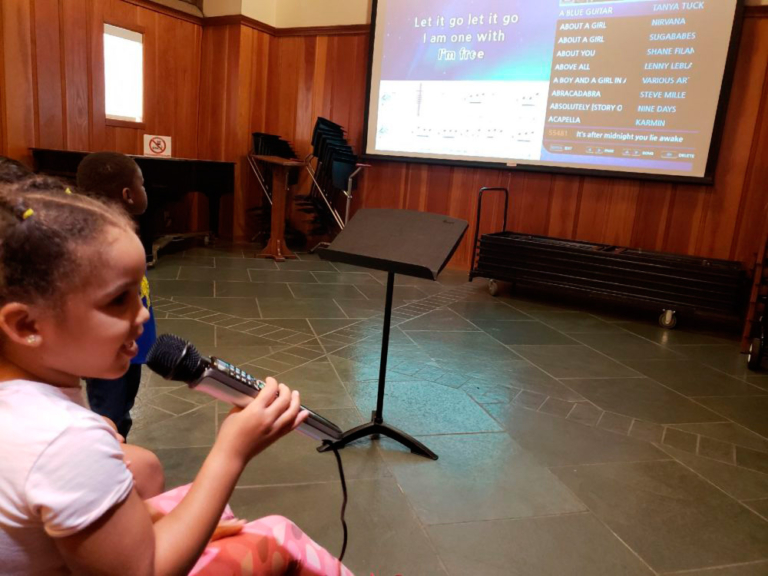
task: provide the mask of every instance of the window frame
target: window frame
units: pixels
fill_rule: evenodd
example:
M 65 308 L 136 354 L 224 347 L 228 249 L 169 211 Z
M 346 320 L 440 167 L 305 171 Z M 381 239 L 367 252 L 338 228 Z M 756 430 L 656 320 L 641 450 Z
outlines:
M 105 18 L 102 23 L 101 40 L 101 50 L 103 69 L 102 71 L 104 80 L 104 105 L 105 125 L 110 127 L 131 128 L 144 130 L 146 128 L 147 106 L 147 93 L 146 71 L 147 57 L 146 30 L 143 26 L 136 24 L 123 22 L 109 18 Z M 106 60 L 104 56 L 104 36 L 106 32 L 104 28 L 105 24 L 140 34 L 142 35 L 142 120 L 141 122 L 112 118 L 108 117 L 106 111 Z

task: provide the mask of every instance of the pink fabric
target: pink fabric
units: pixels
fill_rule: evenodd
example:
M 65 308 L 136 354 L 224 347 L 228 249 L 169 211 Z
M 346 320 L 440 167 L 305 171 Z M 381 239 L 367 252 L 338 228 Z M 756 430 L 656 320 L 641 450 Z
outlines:
M 334 556 L 313 541 L 291 521 L 281 516 L 270 516 L 246 524 L 240 534 L 210 543 L 189 575 L 198 576 L 277 576 L 287 574 L 294 576 L 354 576 Z M 190 489 L 190 485 L 186 485 L 160 495 L 150 500 L 151 504 L 164 513 L 170 512 L 183 498 Z M 222 519 L 231 519 L 235 517 L 228 505 L 222 515 Z

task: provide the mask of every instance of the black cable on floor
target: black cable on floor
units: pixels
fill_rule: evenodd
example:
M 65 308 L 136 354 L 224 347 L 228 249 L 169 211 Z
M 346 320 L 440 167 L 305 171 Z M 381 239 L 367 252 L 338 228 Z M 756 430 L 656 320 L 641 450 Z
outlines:
M 348 530 L 345 518 L 345 512 L 348 498 L 346 485 L 342 462 L 338 449 L 332 447 L 332 448 L 337 460 L 341 483 L 343 494 L 343 501 L 341 509 L 341 519 L 343 530 L 343 543 L 340 555 L 339 555 L 338 559 L 341 564 L 346 551 L 348 536 Z

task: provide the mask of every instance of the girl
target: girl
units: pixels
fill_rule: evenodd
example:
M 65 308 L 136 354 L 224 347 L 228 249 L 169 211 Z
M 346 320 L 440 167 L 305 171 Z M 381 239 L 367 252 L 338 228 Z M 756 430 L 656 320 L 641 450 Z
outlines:
M 299 394 L 269 378 L 266 389 L 245 409 L 227 418 L 196 480 L 175 506 L 166 507 L 153 523 L 147 508 L 136 493 L 116 437 L 104 420 L 81 406 L 80 377 L 115 379 L 125 372 L 137 350 L 136 341 L 149 314 L 138 296 L 144 272 L 144 253 L 129 218 L 117 209 L 83 196 L 49 191 L 20 194 L 0 189 L 0 461 L 0 573 L 5 574 L 64 574 L 68 573 L 133 574 L 241 573 L 240 568 L 251 568 L 254 574 L 350 575 L 346 569 L 285 519 L 272 517 L 244 526 L 241 533 L 207 547 L 241 471 L 254 456 L 304 421 L 308 414 L 300 410 Z M 222 543 L 237 540 L 236 557 Z M 195 565 L 203 553 L 206 566 Z

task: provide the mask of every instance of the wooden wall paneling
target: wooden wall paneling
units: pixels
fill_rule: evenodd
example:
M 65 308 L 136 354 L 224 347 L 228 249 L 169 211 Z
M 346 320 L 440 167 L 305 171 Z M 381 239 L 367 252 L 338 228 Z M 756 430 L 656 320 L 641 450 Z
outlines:
M 391 194 L 391 196 L 383 195 L 381 197 L 382 203 L 380 207 L 385 208 L 404 208 L 407 198 L 407 185 L 409 173 L 409 164 L 400 163 L 392 166 L 391 169 L 395 176 L 394 181 L 385 183 L 385 185 L 389 184 L 388 189 L 384 194 Z
M 268 92 L 269 78 L 269 60 L 273 42 L 273 37 L 260 31 L 255 30 L 251 36 L 252 70 L 251 74 L 252 80 L 251 96 L 250 100 L 251 110 L 249 124 L 251 132 L 264 132 L 267 124 Z
M 279 134 L 281 122 L 278 116 L 280 105 L 280 81 L 285 75 L 281 65 L 280 50 L 282 43 L 277 37 L 272 44 L 269 53 L 269 61 L 267 65 L 269 72 L 269 79 L 267 83 L 267 113 L 266 122 L 264 126 L 264 132 L 271 134 Z
M 242 26 L 240 32 L 240 52 L 248 60 L 242 64 L 248 66 L 247 77 L 249 82 L 246 88 L 243 129 L 247 136 L 246 149 L 250 150 L 251 146 L 250 139 L 250 133 L 253 129 L 252 124 L 256 98 L 253 94 L 259 75 L 259 70 L 255 63 L 259 61 L 259 55 L 256 50 L 256 39 L 259 31 Z M 256 182 L 247 163 L 243 161 L 240 174 L 240 186 L 243 196 L 240 207 L 240 226 L 243 230 L 243 234 L 251 231 L 252 225 L 247 210 L 260 204 L 261 190 Z M 248 237 L 252 236 L 249 232 Z
M 584 185 L 581 196 L 575 235 L 576 239 L 592 242 L 600 242 L 604 239 L 605 229 L 611 197 L 611 180 L 602 178 L 586 177 L 584 181 Z
M 155 11 L 154 18 L 157 31 L 153 36 L 157 39 L 157 43 L 153 48 L 155 53 L 152 77 L 153 88 L 148 94 L 154 95 L 154 101 L 148 105 L 147 131 L 153 134 L 170 135 L 173 139 L 173 153 L 175 157 L 198 158 L 197 126 L 200 83 L 200 65 L 201 27 L 185 21 L 168 17 Z M 153 25 L 149 20 L 146 28 L 149 31 Z M 143 149 L 143 140 L 140 144 Z M 143 14 L 149 14 L 148 10 Z
M 507 173 L 508 175 L 506 182 L 500 182 L 497 184 L 486 183 L 479 186 L 493 186 L 508 187 L 510 194 L 510 201 L 508 213 L 508 229 L 521 232 L 530 232 L 524 223 L 527 221 L 528 217 L 527 213 L 530 208 L 529 195 L 524 192 L 524 184 L 527 174 L 527 172 L 512 170 Z M 499 214 L 503 214 L 501 206 L 501 193 L 492 192 L 485 196 L 495 207 L 498 203 Z M 499 226 L 495 227 L 493 231 L 499 231 L 504 220 L 501 220 Z M 487 171 L 481 171 L 482 174 Z
M 205 27 L 202 32 L 202 42 L 198 121 L 197 133 L 198 137 L 198 154 L 201 159 L 217 159 L 212 155 L 216 149 L 214 141 L 223 124 L 222 118 L 215 119 L 216 114 L 222 117 L 221 106 L 217 106 L 213 95 L 219 91 L 218 81 L 223 75 L 223 67 L 219 65 L 214 65 L 214 59 L 220 57 L 221 53 L 216 50 L 222 47 L 222 39 L 225 33 L 225 27 Z
M 635 215 L 640 189 L 640 182 L 636 180 L 611 179 L 611 196 L 606 215 L 602 242 L 619 246 L 627 246 L 631 244 L 635 221 Z
M 275 44 L 274 50 L 270 51 L 270 60 L 269 67 L 270 71 L 269 92 L 269 109 L 266 132 L 279 135 L 290 140 L 294 138 L 296 127 L 299 75 L 298 71 L 304 42 L 303 38 L 298 37 L 280 38 Z
M 0 155 L 7 155 L 6 146 L 6 93 L 5 70 L 5 63 L 4 42 L 0 36 Z M 0 2 L 0 31 L 4 31 L 4 25 L 3 4 Z
M 696 245 L 703 223 L 708 193 L 711 193 L 711 187 L 680 184 L 675 186 L 670 208 L 670 216 L 665 238 L 664 251 L 685 254 L 695 254 Z
M 159 14 L 153 11 L 137 9 L 137 25 L 143 29 L 144 100 L 143 105 L 143 121 L 147 133 L 172 136 L 174 123 L 173 105 L 178 93 L 175 78 L 176 59 L 184 50 L 183 45 L 173 50 L 164 40 L 173 33 L 170 26 L 160 26 L 158 22 Z M 139 154 L 143 153 L 143 136 L 144 130 L 134 129 Z M 175 147 L 171 146 L 174 156 L 179 155 Z M 161 67 L 166 74 L 159 75 Z
M 231 103 L 227 97 L 230 86 L 232 65 L 230 58 L 234 59 L 235 70 L 239 65 L 239 58 L 236 45 L 233 52 L 230 45 L 230 38 L 235 32 L 235 27 L 231 26 L 204 27 L 203 34 L 203 58 L 201 68 L 201 82 L 198 139 L 198 148 L 200 158 L 214 160 L 227 160 L 226 138 L 228 131 L 228 107 Z
M 180 20 L 169 20 L 176 31 L 175 37 L 177 40 L 171 45 L 185 48 L 179 57 L 180 65 L 176 67 L 176 97 L 172 99 L 171 104 L 175 109 L 174 133 L 178 137 L 173 141 L 178 141 L 179 156 L 190 158 L 198 158 L 197 128 L 199 111 L 200 63 L 202 28 L 194 24 Z M 161 65 L 159 72 L 161 78 L 167 73 Z
M 510 173 L 505 171 L 464 168 L 457 168 L 456 181 L 458 187 L 454 187 L 454 192 L 456 196 L 451 216 L 463 219 L 468 221 L 469 227 L 456 253 L 449 264 L 450 267 L 465 266 L 469 264 L 473 247 L 472 243 L 476 228 L 476 221 L 480 187 L 505 187 L 512 188 Z M 493 233 L 501 231 L 503 223 L 504 209 L 503 194 L 498 192 L 490 192 L 484 195 L 479 228 L 481 233 Z M 510 199 L 510 212 L 514 211 L 514 202 L 511 194 Z
M 197 106 L 199 87 L 196 80 L 199 75 L 199 45 L 196 41 L 201 27 L 152 10 L 138 9 L 138 24 L 144 31 L 144 119 L 145 129 L 133 128 L 137 153 L 143 153 L 143 137 L 146 133 L 172 136 L 172 152 L 175 157 L 197 158 L 197 140 L 195 132 L 197 124 Z M 197 230 L 196 199 L 185 197 L 165 204 L 164 211 L 168 216 L 162 218 L 163 229 L 168 232 L 184 231 L 192 221 L 193 230 Z M 191 90 L 193 98 L 188 97 Z
M 334 36 L 329 38 L 328 49 L 330 64 L 326 69 L 329 76 L 330 100 L 328 114 L 329 119 L 342 125 L 349 131 L 348 123 L 349 103 L 351 98 L 349 61 L 348 46 L 341 38 Z
M 353 205 L 354 209 L 365 207 L 375 208 L 394 207 L 399 204 L 392 200 L 394 196 L 400 196 L 402 192 L 405 173 L 405 165 L 393 162 L 377 162 L 374 168 L 370 168 L 361 182 L 361 187 L 356 195 Z
M 451 207 L 451 196 L 453 193 L 453 182 L 454 168 L 447 166 L 436 166 L 427 172 L 426 177 L 426 190 L 427 192 L 424 207 L 425 212 L 436 213 L 446 215 L 450 215 Z
M 186 158 L 199 158 L 197 133 L 199 112 L 202 39 L 202 27 L 186 20 L 170 17 L 157 13 L 157 23 L 159 28 L 156 61 L 156 80 L 158 103 L 154 110 L 157 123 L 146 127 L 156 134 L 170 134 L 173 138 L 174 156 Z M 179 221 L 185 218 L 193 232 L 208 229 L 206 209 L 205 221 L 201 223 L 200 204 L 200 193 L 186 199 L 176 216 Z M 167 127 L 162 120 L 167 117 L 173 121 Z
M 468 219 L 462 215 L 477 208 L 475 195 L 470 191 L 476 186 L 477 180 L 476 171 L 465 167 L 454 167 L 451 177 L 451 188 L 445 191 L 433 190 L 431 196 L 438 199 L 444 195 L 448 202 L 448 215 L 454 217 L 462 217 L 469 222 L 470 226 L 467 231 L 465 237 L 459 245 L 449 266 L 453 267 L 452 261 L 465 261 L 470 255 L 471 236 L 474 232 L 475 224 L 474 215 Z M 369 171 L 369 178 L 378 171 L 378 162 Z
M 742 202 L 736 227 L 737 233 L 734 237 L 730 258 L 742 261 L 751 266 L 761 243 L 766 241 L 761 235 L 768 208 L 768 148 L 768 74 L 766 74 L 760 98 L 760 110 L 757 117 L 756 129 L 750 156 L 750 163 L 742 197 Z M 768 34 L 768 19 L 757 20 L 762 35 Z M 761 64 L 768 73 L 768 57 Z
M 129 26 L 140 26 L 139 17 L 140 13 L 146 10 L 137 5 L 119 0 L 105 0 L 104 16 L 107 22 L 118 26 L 122 25 Z M 103 28 L 100 32 L 102 34 Z
M 5 65 L 5 58 L 4 43 L 0 36 L 0 155 L 7 155 L 6 146 L 6 98 Z M 3 6 L 0 2 L 0 31 L 4 31 L 4 23 Z
M 90 150 L 108 150 L 113 149 L 114 144 L 110 145 L 105 122 L 105 90 L 103 40 L 103 26 L 105 14 L 105 6 L 108 0 L 90 0 L 90 10 L 87 16 L 88 40 L 90 87 Z
M 243 49 L 249 50 L 251 55 L 250 62 L 251 63 L 249 100 L 248 139 L 246 146 L 247 151 L 251 149 L 251 132 L 266 132 L 268 101 L 267 89 L 269 78 L 269 62 L 270 52 L 274 37 L 261 31 L 251 28 Z M 246 166 L 245 172 L 242 182 L 243 189 L 247 196 L 245 210 L 263 205 L 266 201 L 261 188 L 249 166 Z M 257 232 L 252 220 L 246 215 L 245 224 L 249 239 Z M 250 41 L 250 46 L 246 43 Z
M 406 194 L 404 200 L 404 204 L 400 207 L 407 210 L 424 211 L 427 203 L 427 176 L 429 169 L 425 164 L 412 163 L 414 164 L 408 164 L 406 182 Z
M 333 68 L 337 65 L 336 59 L 334 37 L 322 37 L 318 39 L 324 43 L 323 51 L 325 60 L 325 65 L 322 70 L 323 83 L 318 92 L 321 103 L 321 112 L 318 112 L 318 116 L 322 116 L 332 120 L 333 112 L 333 105 L 334 95 L 337 89 L 334 84 L 334 78 L 332 72 Z
M 65 147 L 72 150 L 90 150 L 89 81 L 88 73 L 89 67 L 87 44 L 87 24 L 88 2 L 84 0 L 68 0 L 60 2 L 60 14 L 63 55 L 63 85 L 65 94 L 66 126 Z
M 226 31 L 224 59 L 223 65 L 225 69 L 224 82 L 218 87 L 222 94 L 223 116 L 222 148 L 220 155 L 222 160 L 238 162 L 237 145 L 240 91 L 239 90 L 239 79 L 241 55 L 241 47 L 240 43 L 242 35 L 240 26 L 227 26 Z M 239 164 L 235 168 L 235 193 L 233 197 L 224 197 L 221 209 L 221 221 L 229 236 L 236 238 L 235 226 L 239 224 L 236 215 L 236 204 L 240 204 L 242 190 L 241 186 L 242 174 Z
M 235 119 L 234 128 L 230 144 L 230 153 L 237 163 L 236 170 L 236 190 L 233 207 L 234 215 L 234 229 L 233 234 L 236 239 L 245 240 L 251 235 L 248 230 L 246 210 L 252 206 L 257 200 L 258 191 L 251 187 L 247 187 L 249 166 L 244 158 L 250 146 L 250 125 L 251 101 L 253 93 L 253 53 L 249 48 L 253 45 L 252 37 L 259 32 L 240 25 L 239 32 L 239 55 L 237 75 L 237 85 L 238 97 L 234 111 Z
M 554 175 L 551 190 L 547 235 L 558 238 L 570 239 L 575 237 L 575 227 L 578 217 L 581 193 L 585 179 L 559 175 Z
M 292 38 L 294 47 L 290 56 L 295 67 L 294 77 L 288 82 L 294 92 L 296 106 L 294 115 L 288 115 L 289 124 L 282 128 L 281 135 L 291 142 L 299 158 L 303 159 L 311 151 L 311 135 L 315 118 L 312 107 L 314 100 L 313 94 L 317 40 L 317 36 L 304 36 Z M 289 214 L 291 222 L 300 229 L 308 229 L 310 218 L 297 210 L 297 207 L 292 200 L 293 196 L 309 193 L 311 185 L 311 179 L 305 170 L 299 170 L 299 184 L 292 189 L 292 194 L 289 198 Z M 278 43 L 283 41 L 279 38 Z
M 328 45 L 330 62 L 328 68 L 331 75 L 329 88 L 331 93 L 328 115 L 330 119 L 344 126 L 348 133 L 348 141 L 357 152 L 362 151 L 362 136 L 364 116 L 366 78 L 367 74 L 367 59 L 368 35 L 353 35 L 349 36 L 335 36 L 328 38 Z
M 198 144 L 198 152 L 203 158 L 236 162 L 235 179 L 235 196 L 223 198 L 220 223 L 223 235 L 230 235 L 239 240 L 247 239 L 250 233 L 245 212 L 257 196 L 257 191 L 252 187 L 245 158 L 248 149 L 253 115 L 252 101 L 253 95 L 254 59 L 252 51 L 254 30 L 235 24 L 205 27 L 202 36 L 202 59 L 201 63 Z
M 538 173 L 514 172 L 511 181 L 511 192 L 513 205 L 510 209 L 509 223 L 512 230 L 539 235 L 545 235 L 548 229 L 549 213 L 551 206 L 551 190 L 553 182 L 553 175 Z
M 314 84 L 315 62 L 317 54 L 317 37 L 302 37 L 297 50 L 296 97 L 296 113 L 293 133 L 289 136 L 300 158 L 306 157 L 311 148 L 311 135 L 316 117 L 312 107 L 314 99 L 313 88 Z
M 634 215 L 633 233 L 630 242 L 631 246 L 648 250 L 660 250 L 664 247 L 670 211 L 670 207 L 674 188 L 671 183 L 641 182 Z
M 37 67 L 36 26 L 35 9 L 34 0 L 23 0 L 29 2 L 30 8 L 30 18 L 29 35 L 31 47 L 32 93 L 32 98 L 34 105 L 34 115 L 33 140 L 36 144 L 39 140 L 39 133 L 40 125 L 38 109 L 38 78 Z
M 733 247 L 729 259 L 739 260 L 751 267 L 761 243 L 766 242 L 767 238 L 760 238 L 765 220 L 768 216 L 768 162 L 758 160 L 745 185 L 739 221 L 736 228 L 737 232 L 733 240 Z M 768 158 L 768 121 L 764 120 L 760 126 L 760 132 L 756 141 L 756 154 L 758 158 Z M 764 97 L 768 97 L 767 93 Z
M 456 211 L 451 216 L 468 220 L 469 227 L 456 253 L 449 264 L 450 267 L 467 267 L 471 260 L 474 236 L 477 225 L 477 215 L 479 200 L 479 190 L 483 187 L 506 187 L 510 189 L 510 211 L 514 213 L 511 176 L 508 171 L 462 168 L 463 176 L 459 181 L 460 188 L 456 189 L 457 203 L 453 206 Z M 503 193 L 498 192 L 490 192 L 484 195 L 479 227 L 480 234 L 494 233 L 502 231 L 504 211 Z
M 104 18 L 102 22 L 96 22 L 97 41 L 101 48 L 103 59 L 103 22 L 131 28 L 140 26 L 139 15 L 143 9 L 135 5 L 117 0 L 108 0 L 105 4 Z M 106 126 L 107 142 L 111 149 L 126 154 L 142 153 L 143 141 L 138 129 L 134 128 Z M 147 117 L 147 92 L 145 86 L 144 119 Z M 144 63 L 153 56 L 144 47 Z M 106 119 L 94 117 L 94 122 L 102 122 Z M 148 75 L 144 73 L 145 83 Z M 148 41 L 145 36 L 144 41 Z
M 736 231 L 735 227 L 748 167 L 756 123 L 760 107 L 766 70 L 765 62 L 768 58 L 768 35 L 759 35 L 759 19 L 746 19 L 740 49 L 741 57 L 738 62 L 731 100 L 739 104 L 729 108 L 724 132 L 714 188 L 708 196 L 709 204 L 700 238 L 695 249 L 697 253 L 718 258 L 728 258 L 731 254 Z
M 5 148 L 6 154 L 31 165 L 31 156 L 28 149 L 35 143 L 35 117 L 36 103 L 34 99 L 32 40 L 32 7 L 29 1 L 0 2 L 3 13 L 0 40 L 3 44 L 4 68 L 2 82 L 4 89 L 4 120 Z
M 138 148 L 137 142 L 138 138 L 137 130 L 133 128 L 107 126 L 107 132 L 112 146 L 112 150 L 125 154 L 136 154 L 141 152 Z
M 353 145 L 359 136 L 352 132 L 351 121 L 352 100 L 358 96 L 353 83 L 357 80 L 354 68 L 355 60 L 355 52 L 356 36 L 335 36 L 330 39 L 329 46 L 332 59 L 332 65 L 328 67 L 331 78 L 332 94 L 330 112 L 330 119 L 345 127 L 348 132 L 348 139 Z
M 273 37 L 267 57 L 268 61 L 267 65 L 268 75 L 266 90 L 265 119 L 263 132 L 278 135 L 290 139 L 295 123 L 291 120 L 295 115 L 295 100 L 291 106 L 290 101 L 286 102 L 282 100 L 285 88 L 281 89 L 283 82 L 289 91 L 297 80 L 294 74 L 288 71 L 288 58 L 285 52 L 288 45 L 281 39 Z M 295 42 L 291 45 L 297 47 L 299 43 Z M 254 230 L 254 232 L 261 232 L 261 230 Z
M 63 38 L 60 32 L 60 0 L 33 0 L 35 49 L 35 66 L 37 81 L 37 144 L 42 147 L 55 148 L 65 148 L 66 128 L 66 103 L 64 99 L 62 86 L 64 67 L 62 44 Z
M 354 74 L 351 85 L 354 91 L 351 101 L 350 110 L 350 120 L 349 129 L 353 137 L 350 142 L 358 153 L 362 152 L 363 144 L 362 140 L 363 134 L 365 111 L 367 71 L 367 64 L 369 52 L 369 34 L 347 37 L 354 40 L 355 54 L 353 65 L 353 69 Z
M 330 109 L 330 103 L 331 87 L 328 81 L 327 71 L 327 67 L 333 63 L 329 61 L 329 45 L 330 37 L 326 36 L 319 36 L 316 40 L 313 78 L 314 82 L 312 89 L 312 104 L 311 108 L 313 117 L 316 118 L 319 116 L 328 117 Z
M 455 167 L 453 171 L 451 189 L 443 193 L 449 198 L 449 216 L 458 217 L 469 212 L 473 215 L 464 218 L 471 224 L 457 250 L 448 266 L 453 266 L 453 262 L 457 261 L 461 262 L 468 261 L 471 253 L 472 237 L 475 227 L 475 213 L 477 204 L 476 191 L 473 192 L 477 184 L 477 176 L 476 171 L 463 167 Z M 370 170 L 372 175 L 378 169 L 378 165 L 374 165 Z M 435 191 L 433 195 L 440 196 L 439 192 Z
M 203 28 L 201 42 L 200 80 L 197 137 L 198 158 L 208 160 L 224 160 L 225 106 L 223 91 L 226 87 L 227 35 L 229 26 L 213 26 Z M 204 218 L 208 212 L 207 199 L 203 197 L 196 197 L 192 216 L 201 228 L 208 228 Z M 221 213 L 219 223 L 222 228 L 222 235 L 226 235 L 227 221 Z

